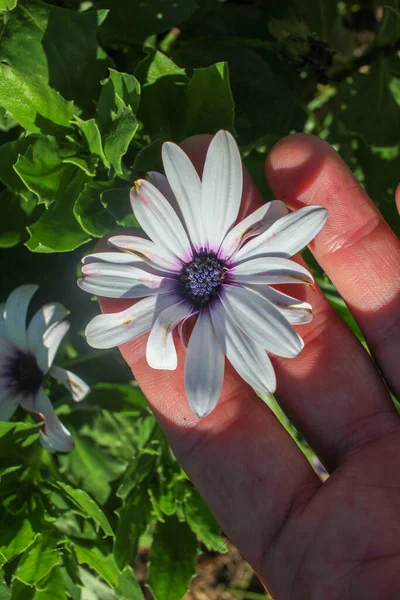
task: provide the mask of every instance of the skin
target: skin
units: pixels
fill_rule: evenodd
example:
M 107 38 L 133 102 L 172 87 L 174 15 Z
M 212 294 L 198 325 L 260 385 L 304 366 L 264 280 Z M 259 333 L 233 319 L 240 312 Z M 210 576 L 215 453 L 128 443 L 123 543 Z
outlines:
M 291 209 L 313 204 L 325 206 L 329 212 L 328 222 L 309 248 L 338 289 L 364 333 L 374 361 L 344 323 L 337 316 L 317 286 L 302 289 L 303 298 L 313 305 L 313 321 L 298 328 L 306 347 L 296 359 L 273 358 L 278 384 L 276 398 L 332 474 L 323 485 L 305 458 L 265 404 L 227 363 L 223 394 L 214 412 L 199 420 L 190 411 L 185 397 L 183 377 L 184 350 L 177 339 L 179 367 L 176 371 L 153 371 L 145 361 L 146 335 L 123 345 L 121 351 L 145 394 L 180 463 L 203 496 L 228 536 L 251 564 L 274 599 L 283 600 L 399 600 L 400 591 L 400 472 L 398 465 L 400 450 L 400 421 L 383 379 L 394 395 L 400 396 L 400 243 L 337 153 L 325 142 L 313 136 L 298 134 L 281 139 L 270 152 L 265 167 L 266 176 L 275 197 L 285 201 Z M 201 174 L 210 136 L 197 136 L 182 144 Z M 240 218 L 257 208 L 264 201 L 246 172 Z M 102 311 L 115 312 L 127 307 L 127 301 L 101 300 Z M 301 285 L 289 290 L 298 298 Z

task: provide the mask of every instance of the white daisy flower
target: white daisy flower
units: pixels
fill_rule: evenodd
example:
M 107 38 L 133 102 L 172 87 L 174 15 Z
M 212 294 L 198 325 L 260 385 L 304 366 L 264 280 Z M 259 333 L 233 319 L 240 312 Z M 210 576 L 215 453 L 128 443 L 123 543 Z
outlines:
M 83 260 L 83 278 L 77 282 L 83 290 L 96 295 L 112 298 L 145 298 L 120 313 L 97 315 L 86 328 L 87 343 L 96 348 L 110 348 L 124 343 L 149 331 L 146 353 L 148 364 L 155 369 L 175 369 L 178 363 L 173 334 L 176 326 L 185 344 L 184 325 L 188 317 L 196 316 L 196 321 L 188 342 L 185 363 L 185 384 L 188 401 L 194 413 L 200 417 L 209 414 L 217 404 L 223 382 L 225 355 L 242 378 L 258 391 L 271 395 L 276 389 L 275 374 L 267 353 L 285 357 L 296 357 L 305 344 L 292 326 L 311 321 L 311 305 L 284 294 L 270 285 L 286 283 L 314 283 L 311 274 L 303 267 L 288 259 L 314 238 L 326 221 L 327 210 L 313 205 L 290 213 L 283 202 L 276 200 L 266 204 L 236 224 L 242 193 L 242 165 L 238 148 L 232 136 L 226 131 L 219 131 L 209 146 L 201 180 L 188 157 L 180 147 L 167 141 L 163 146 L 162 155 L 166 177 L 154 172 L 136 182 L 131 192 L 131 201 L 134 214 L 149 239 L 127 235 L 117 235 L 108 240 L 113 251 L 86 256 Z
M 38 286 L 34 285 L 21 285 L 10 294 L 5 304 L 0 305 L 0 420 L 7 420 L 12 416 L 19 405 L 30 412 L 35 413 L 44 421 L 44 426 L 40 433 L 41 444 L 51 452 L 58 451 L 67 452 L 73 449 L 74 443 L 71 434 L 62 424 L 56 415 L 50 400 L 43 387 L 44 377 L 48 374 L 61 382 L 70 392 L 74 401 L 78 402 L 88 394 L 89 388 L 81 379 L 69 371 L 52 364 L 59 346 L 70 325 L 65 319 L 69 312 L 59 303 L 48 304 L 39 309 L 26 328 L 26 320 L 29 303 Z

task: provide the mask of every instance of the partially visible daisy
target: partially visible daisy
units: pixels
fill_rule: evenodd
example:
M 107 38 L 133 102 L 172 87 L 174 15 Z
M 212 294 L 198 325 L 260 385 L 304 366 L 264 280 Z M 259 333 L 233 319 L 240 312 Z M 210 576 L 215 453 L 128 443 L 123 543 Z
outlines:
M 19 405 L 30 412 L 35 413 L 45 422 L 40 432 L 41 444 L 51 452 L 58 451 L 67 452 L 73 449 L 74 443 L 71 434 L 62 424 L 56 415 L 50 400 L 43 387 L 44 378 L 48 374 L 62 383 L 70 392 L 74 401 L 78 402 L 88 394 L 89 388 L 81 379 L 69 371 L 52 364 L 60 344 L 70 325 L 65 319 L 69 312 L 59 303 L 48 304 L 39 309 L 26 327 L 27 312 L 30 301 L 39 286 L 33 285 L 24 285 L 15 289 L 9 296 L 5 304 L 0 305 L 0 420 L 7 420 L 12 416 Z
M 292 326 L 311 321 L 311 305 L 284 294 L 270 285 L 289 283 L 314 283 L 311 274 L 302 266 L 288 259 L 314 238 L 326 221 L 327 210 L 317 206 L 308 207 L 289 213 L 284 203 L 278 200 L 267 203 L 236 224 L 242 193 L 242 165 L 238 148 L 232 136 L 226 131 L 219 131 L 209 146 L 201 180 L 188 157 L 180 147 L 167 141 L 163 146 L 162 155 L 166 176 L 152 172 L 144 179 L 137 180 L 131 192 L 132 207 L 138 221 L 149 239 L 127 235 L 117 235 L 108 240 L 112 252 L 91 254 L 83 259 L 83 278 L 77 282 L 82 289 L 95 295 L 112 298 L 145 298 L 120 313 L 97 315 L 87 326 L 86 335 L 89 345 L 98 348 L 110 348 L 131 340 L 149 331 L 146 353 L 148 364 L 155 369 L 176 369 L 178 360 L 172 332 L 177 328 L 185 344 L 185 321 L 195 315 L 196 321 L 188 342 L 185 363 L 185 384 L 188 401 L 194 413 L 200 417 L 209 414 L 217 403 L 223 382 L 225 355 L 242 378 L 258 391 L 271 395 L 276 389 L 275 375 L 267 352 L 288 358 L 297 356 L 304 346 L 302 339 Z

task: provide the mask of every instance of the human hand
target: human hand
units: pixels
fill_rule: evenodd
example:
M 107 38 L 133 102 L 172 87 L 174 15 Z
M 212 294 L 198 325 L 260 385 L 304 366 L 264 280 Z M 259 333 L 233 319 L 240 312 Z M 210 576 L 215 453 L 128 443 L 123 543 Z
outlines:
M 312 136 L 294 135 L 280 141 L 269 154 L 266 167 L 267 178 L 276 198 L 284 200 L 290 208 L 297 208 L 297 202 L 321 205 L 329 209 L 328 222 L 311 246 L 314 255 L 339 290 L 360 325 L 377 365 L 333 310 L 317 287 L 304 289 L 304 299 L 313 304 L 313 321 L 299 329 L 306 346 L 296 359 L 273 358 L 278 384 L 276 398 L 332 474 L 323 485 L 302 454 L 268 408 L 227 363 L 223 391 L 216 409 L 201 421 L 193 415 L 186 401 L 183 374 L 184 350 L 177 341 L 178 363 L 177 371 L 155 371 L 148 366 L 145 356 L 147 334 L 120 347 L 183 468 L 204 497 L 223 528 L 257 572 L 274 598 L 305 600 L 394 600 L 400 597 L 398 571 L 400 564 L 400 475 L 397 468 L 400 445 L 400 421 L 381 376 L 380 371 L 395 395 L 400 395 L 400 376 L 397 363 L 400 352 L 400 247 L 393 233 L 335 151 L 328 144 Z M 258 207 L 264 201 L 246 174 L 240 218 Z M 209 137 L 191 138 L 183 146 L 196 166 L 201 171 Z M 102 299 L 102 309 L 113 313 L 126 307 L 128 301 Z

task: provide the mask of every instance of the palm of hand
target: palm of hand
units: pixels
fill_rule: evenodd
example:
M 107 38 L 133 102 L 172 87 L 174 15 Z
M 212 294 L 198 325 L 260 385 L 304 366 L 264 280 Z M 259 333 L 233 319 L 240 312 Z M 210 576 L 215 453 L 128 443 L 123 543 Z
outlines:
M 182 367 L 175 371 L 153 371 L 145 361 L 146 335 L 120 347 L 150 403 L 177 456 L 230 538 L 234 541 L 277 600 L 394 600 L 400 597 L 400 493 L 400 476 L 397 466 L 400 443 L 400 421 L 378 369 L 350 330 L 341 322 L 319 289 L 306 289 L 304 298 L 314 306 L 314 320 L 300 330 L 306 346 L 298 358 L 274 360 L 278 383 L 277 398 L 329 470 L 332 476 L 322 485 L 300 451 L 269 410 L 227 364 L 223 394 L 215 411 L 201 421 L 192 415 L 186 403 Z M 336 153 L 324 141 L 302 135 L 285 138 L 270 153 L 265 170 L 274 195 L 293 207 L 298 203 L 325 205 L 330 212 L 327 224 L 310 248 L 338 288 L 363 331 L 377 365 L 394 394 L 400 395 L 400 376 L 397 365 L 400 354 L 400 245 L 392 232 Z M 185 149 L 201 172 L 209 137 L 187 140 Z M 262 200 L 246 173 L 241 216 L 256 208 Z M 115 312 L 124 308 L 123 301 L 101 300 L 103 310 Z M 184 348 L 178 348 L 179 367 L 183 364 Z

